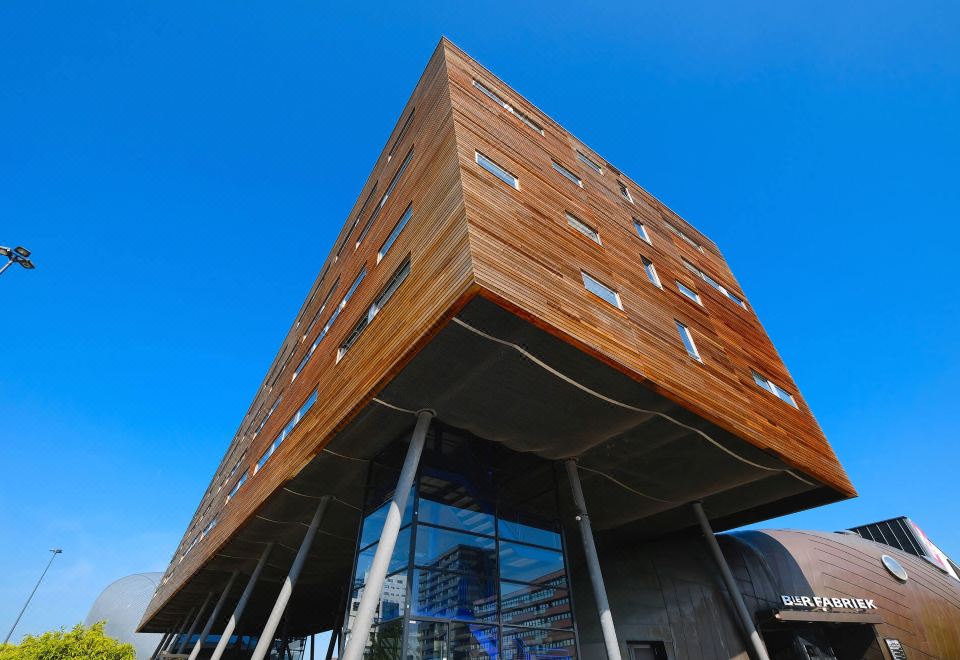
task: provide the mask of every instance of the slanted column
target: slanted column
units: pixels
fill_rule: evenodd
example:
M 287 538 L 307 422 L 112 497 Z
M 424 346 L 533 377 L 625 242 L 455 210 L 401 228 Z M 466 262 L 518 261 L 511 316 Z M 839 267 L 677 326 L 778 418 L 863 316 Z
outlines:
M 591 582 L 600 619 L 601 628 L 608 660 L 621 660 L 620 649 L 612 617 L 591 526 L 579 477 L 576 459 L 567 459 L 565 465 L 577 514 L 576 518 L 579 524 L 588 572 Z
M 271 613 L 259 638 L 251 660 L 264 660 L 274 641 L 274 636 L 279 625 L 307 557 L 312 543 L 330 500 L 331 496 L 324 496 L 321 500 L 312 519 L 296 556 L 285 580 Z
M 211 660 L 220 660 L 227 648 L 230 638 L 235 630 L 269 556 L 274 546 L 274 542 L 270 541 L 262 553 L 230 618 L 210 659 Z
M 149 656 L 150 660 L 156 659 L 159 654 L 164 647 L 165 643 L 169 641 L 170 637 L 174 634 L 171 630 L 163 635 L 154 652 Z
M 229 579 L 211 613 L 200 635 L 189 656 L 188 660 L 196 660 L 202 648 L 204 642 L 211 631 L 212 627 L 220 612 L 228 596 L 232 586 L 238 575 L 238 570 L 231 573 Z
M 361 660 L 368 640 L 376 608 L 379 602 L 390 559 L 395 547 L 403 515 L 416 473 L 430 423 L 436 413 L 429 410 L 422 410 L 417 413 L 417 420 L 393 497 L 389 507 L 376 552 L 367 575 L 367 579 L 345 647 L 342 651 L 341 660 Z
M 176 652 L 178 654 L 182 654 L 189 640 L 193 635 L 203 614 L 213 595 L 213 591 L 208 593 L 204 600 L 196 612 L 196 615 L 185 636 L 181 639 Z M 173 640 L 171 640 L 172 645 Z
M 770 660 L 766 647 L 761 639 L 733 575 L 720 548 L 708 519 L 700 502 L 694 502 L 692 506 L 706 541 L 720 569 L 721 575 L 748 642 L 756 660 Z

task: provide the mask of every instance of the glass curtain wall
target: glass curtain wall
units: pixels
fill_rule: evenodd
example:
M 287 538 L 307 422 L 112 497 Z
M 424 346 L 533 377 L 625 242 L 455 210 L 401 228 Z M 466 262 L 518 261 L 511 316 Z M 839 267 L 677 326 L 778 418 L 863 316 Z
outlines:
M 371 660 L 521 660 L 577 658 L 576 641 L 562 535 L 557 512 L 556 482 L 553 463 L 436 426 L 428 438 L 385 583 L 365 656 Z M 407 445 L 395 442 L 370 468 L 364 517 L 359 536 L 346 628 L 349 632 L 373 558 Z

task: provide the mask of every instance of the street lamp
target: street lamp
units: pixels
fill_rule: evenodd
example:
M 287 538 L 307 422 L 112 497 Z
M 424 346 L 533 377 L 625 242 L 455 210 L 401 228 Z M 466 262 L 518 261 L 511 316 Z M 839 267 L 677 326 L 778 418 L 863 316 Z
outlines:
M 38 588 L 56 556 L 64 551 L 59 548 L 49 549 L 52 554 L 51 558 L 21 610 L 4 641 L 4 646 L 8 643 L 10 638 Z
M 17 263 L 22 267 L 26 269 L 34 269 L 36 265 L 29 259 L 31 251 L 21 246 L 11 249 L 4 246 L 0 246 L 0 256 L 7 257 L 8 261 L 0 269 L 0 275 L 13 263 Z

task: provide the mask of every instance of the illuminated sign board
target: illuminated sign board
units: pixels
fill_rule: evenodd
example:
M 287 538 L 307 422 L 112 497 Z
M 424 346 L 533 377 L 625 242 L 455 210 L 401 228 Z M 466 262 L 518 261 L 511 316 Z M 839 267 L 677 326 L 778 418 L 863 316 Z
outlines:
M 873 599 L 851 598 L 841 598 L 817 596 L 796 596 L 780 595 L 781 601 L 784 608 L 799 609 L 828 609 L 874 610 L 878 609 Z

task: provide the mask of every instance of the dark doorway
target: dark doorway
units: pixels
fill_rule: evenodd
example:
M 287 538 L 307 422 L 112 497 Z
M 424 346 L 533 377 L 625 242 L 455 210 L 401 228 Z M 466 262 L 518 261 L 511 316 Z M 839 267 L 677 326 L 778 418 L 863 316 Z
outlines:
M 855 623 L 824 624 L 820 623 L 795 623 L 788 625 L 780 624 L 763 627 L 763 637 L 772 660 L 885 660 L 877 640 L 873 625 Z
M 664 643 L 660 641 L 646 641 L 642 642 L 628 642 L 629 654 L 629 660 L 667 660 L 667 656 Z

